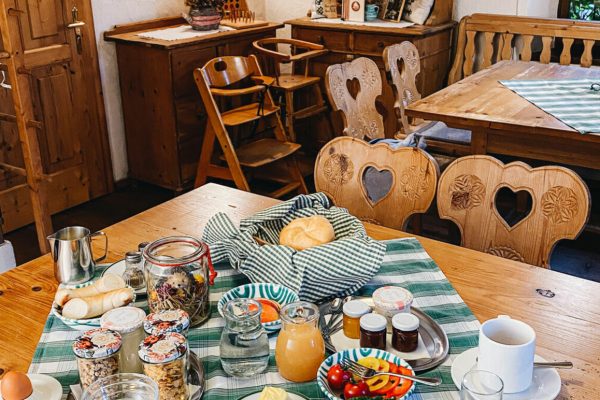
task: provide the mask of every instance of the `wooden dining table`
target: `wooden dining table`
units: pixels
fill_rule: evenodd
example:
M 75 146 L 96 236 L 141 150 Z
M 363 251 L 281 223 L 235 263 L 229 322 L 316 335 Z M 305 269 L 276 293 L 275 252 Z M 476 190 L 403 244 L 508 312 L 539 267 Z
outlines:
M 451 127 L 472 130 L 471 144 L 467 146 L 456 146 L 459 152 L 469 154 L 497 154 L 564 164 L 595 169 L 600 169 L 600 133 L 581 134 L 552 115 L 547 113 L 500 83 L 501 80 L 526 80 L 597 79 L 600 84 L 600 68 L 596 67 L 585 68 L 577 65 L 543 64 L 536 62 L 510 61 L 501 61 L 408 106 L 406 112 L 408 116 L 434 121 L 441 121 Z
M 438 265 L 478 319 L 482 321 L 504 314 L 524 321 L 532 326 L 537 334 L 537 353 L 548 360 L 570 360 L 575 364 L 572 370 L 559 370 L 563 384 L 559 399 L 597 399 L 600 382 L 600 283 L 593 282 L 426 238 L 416 237 Z M 103 231 L 109 236 L 108 262 L 123 259 L 124 253 L 137 248 L 138 243 L 176 234 L 190 235 L 200 237 L 207 221 L 217 212 L 225 212 L 235 223 L 280 201 L 214 184 L 208 184 L 197 189 L 109 227 Z M 53 275 L 52 259 L 46 255 L 0 275 L 0 373 L 10 370 L 27 371 L 48 315 L 57 285 Z M 366 223 L 366 230 L 373 238 L 382 240 L 414 235 Z M 94 245 L 94 250 L 100 254 L 102 244 Z

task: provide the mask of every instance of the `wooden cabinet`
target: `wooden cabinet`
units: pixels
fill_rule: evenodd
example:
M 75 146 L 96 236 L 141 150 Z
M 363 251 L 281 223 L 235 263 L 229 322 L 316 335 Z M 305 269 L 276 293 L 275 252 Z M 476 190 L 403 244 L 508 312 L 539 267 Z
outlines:
M 433 26 L 423 26 L 417 25 L 406 28 L 391 28 L 350 25 L 322 22 L 314 22 L 307 18 L 303 18 L 285 22 L 292 26 L 292 37 L 325 45 L 330 52 L 312 61 L 310 74 L 324 78 L 329 65 L 350 61 L 358 57 L 368 57 L 376 61 L 381 71 L 383 82 L 383 93 L 378 102 L 378 111 L 384 116 L 386 136 L 391 137 L 398 131 L 397 121 L 393 108 L 395 99 L 391 87 L 387 84 L 382 55 L 384 48 L 390 45 L 406 41 L 412 42 L 418 48 L 421 61 L 421 74 L 417 77 L 418 87 L 423 97 L 443 88 L 450 66 L 452 38 L 455 22 L 448 22 Z M 342 120 L 336 114 L 333 118 L 335 133 L 342 132 Z
M 252 42 L 262 38 L 275 36 L 275 32 L 284 25 L 273 23 L 263 27 L 237 31 L 229 31 L 183 40 L 169 41 L 144 39 L 137 35 L 141 31 L 165 28 L 182 24 L 182 18 L 170 18 L 116 27 L 105 35 L 105 39 L 116 42 L 123 110 L 124 114 L 130 177 L 177 191 L 181 191 L 192 186 L 199 157 L 206 120 L 206 114 L 193 77 L 193 70 L 215 57 L 230 55 L 249 55 L 252 51 Z

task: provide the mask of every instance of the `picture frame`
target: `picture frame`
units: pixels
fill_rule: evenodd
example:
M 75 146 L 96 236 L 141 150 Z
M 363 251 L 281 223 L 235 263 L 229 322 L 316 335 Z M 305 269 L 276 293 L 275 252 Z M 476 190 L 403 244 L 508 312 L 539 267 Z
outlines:
M 403 11 L 407 0 L 384 0 L 380 7 L 380 13 L 379 18 L 383 20 L 390 21 L 398 22 L 402 19 Z

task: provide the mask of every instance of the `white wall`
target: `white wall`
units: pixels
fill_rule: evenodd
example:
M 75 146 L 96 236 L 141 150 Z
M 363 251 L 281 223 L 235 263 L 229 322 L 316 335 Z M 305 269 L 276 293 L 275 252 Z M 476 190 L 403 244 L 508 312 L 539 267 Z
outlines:
M 126 178 L 128 172 L 125 135 L 120 93 L 117 61 L 114 43 L 103 41 L 103 33 L 116 25 L 156 18 L 179 15 L 186 9 L 184 0 L 92 0 L 95 27 L 102 84 L 113 167 L 114 178 L 118 181 Z M 264 0 L 247 0 L 249 7 L 257 13 L 258 18 L 264 18 L 265 7 Z
M 161 17 L 178 15 L 185 10 L 184 0 L 92 0 L 100 68 L 113 166 L 114 180 L 126 179 L 128 172 L 124 129 L 116 55 L 113 43 L 105 42 L 102 37 L 104 31 L 111 29 L 114 25 Z M 455 0 L 454 17 L 457 21 L 464 16 L 477 12 L 548 17 L 556 16 L 558 0 Z M 315 0 L 247 0 L 249 7 L 257 13 L 257 18 L 278 22 L 305 16 L 308 10 L 312 8 Z M 289 27 L 279 31 L 278 36 L 289 36 Z

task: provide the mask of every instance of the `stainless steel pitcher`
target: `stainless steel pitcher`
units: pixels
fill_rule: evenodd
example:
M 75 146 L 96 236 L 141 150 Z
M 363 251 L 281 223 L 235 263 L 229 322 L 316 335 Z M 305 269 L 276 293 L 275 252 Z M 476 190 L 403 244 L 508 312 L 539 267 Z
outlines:
M 51 253 L 54 263 L 54 269 L 55 277 L 59 283 L 70 284 L 76 284 L 85 282 L 91 279 L 94 275 L 95 267 L 96 263 L 105 259 L 108 251 L 108 237 L 101 231 L 91 233 L 89 229 L 77 226 L 75 227 L 66 227 L 47 237 L 51 248 Z M 96 259 L 93 258 L 91 243 L 93 238 L 99 236 L 104 236 L 105 240 L 105 251 L 103 256 Z

